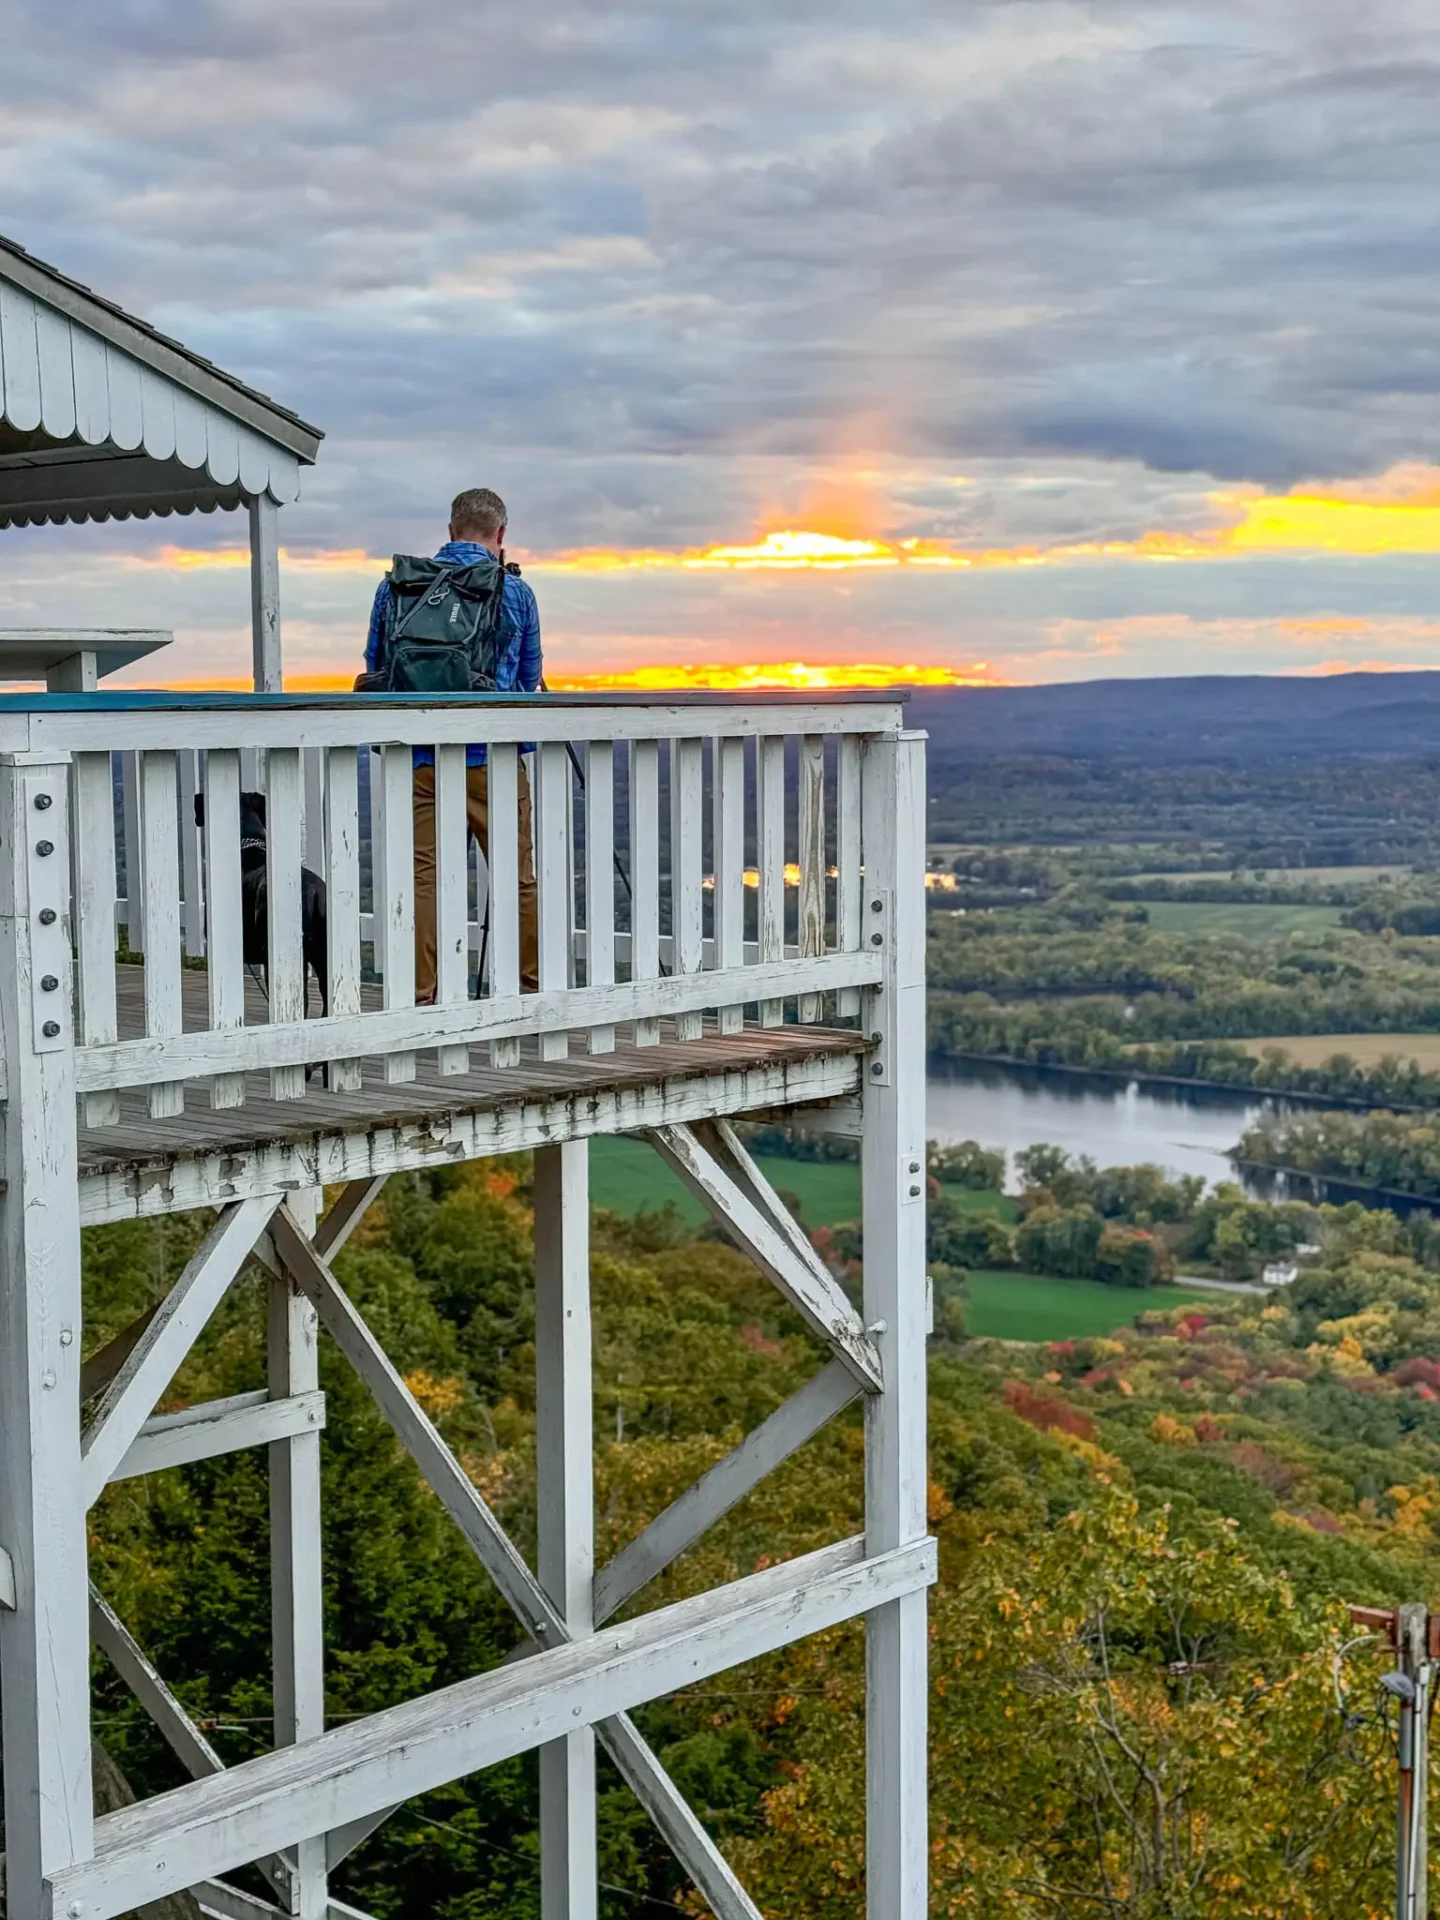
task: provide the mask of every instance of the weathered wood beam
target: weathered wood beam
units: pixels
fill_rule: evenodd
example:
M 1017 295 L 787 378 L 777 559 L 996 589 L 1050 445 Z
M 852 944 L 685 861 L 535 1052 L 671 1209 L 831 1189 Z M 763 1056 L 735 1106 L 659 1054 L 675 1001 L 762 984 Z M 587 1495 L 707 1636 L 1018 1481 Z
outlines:
M 569 1632 L 563 1619 L 325 1264 L 284 1208 L 273 1217 L 272 1234 L 276 1249 L 299 1285 L 314 1299 L 320 1318 L 531 1637 L 549 1648 L 568 1641 Z M 720 1920 L 759 1920 L 758 1914 L 721 1853 L 628 1717 L 623 1714 L 601 1722 L 598 1731 L 614 1761 L 648 1810 Z
M 339 1185 L 377 1175 L 449 1165 L 600 1134 L 642 1131 L 663 1124 L 690 1122 L 718 1112 L 745 1113 L 854 1094 L 862 1066 L 856 1054 L 826 1051 L 782 1059 L 741 1062 L 717 1071 L 677 1071 L 667 1078 L 539 1098 L 532 1092 L 501 1104 L 457 1105 L 400 1119 L 358 1115 L 352 1127 L 310 1123 L 242 1145 L 227 1144 L 186 1154 L 126 1159 L 119 1154 L 80 1175 L 81 1225 L 92 1225 L 222 1205 L 241 1197 Z
M 492 1671 L 165 1794 L 97 1822 L 93 1857 L 48 1875 L 44 1919 L 103 1920 L 293 1842 L 298 1835 L 333 1829 L 372 1810 L 428 1791 L 566 1733 L 862 1614 L 929 1583 L 934 1574 L 934 1542 L 922 1540 L 889 1555 L 867 1559 L 859 1541 L 839 1544 L 571 1644 L 549 1648 L 522 1665 Z
M 208 1402 L 146 1420 L 111 1478 L 113 1482 L 321 1430 L 325 1423 L 325 1396 L 319 1389 L 272 1401 L 262 1389 Z
M 657 1517 L 595 1576 L 594 1619 L 600 1625 L 617 1611 L 862 1391 L 847 1367 L 835 1359 L 788 1400 Z
M 139 1433 L 154 1406 L 243 1265 L 278 1204 L 279 1196 L 273 1195 L 238 1202 L 221 1215 L 107 1388 L 81 1443 L 81 1481 L 86 1507 L 94 1504 Z
M 811 1328 L 829 1347 L 867 1391 L 878 1391 L 883 1383 L 878 1349 L 836 1281 L 806 1242 L 808 1257 L 800 1252 L 795 1237 L 778 1224 L 700 1142 L 689 1126 L 670 1126 L 652 1130 L 648 1137 L 742 1253 L 754 1260 Z

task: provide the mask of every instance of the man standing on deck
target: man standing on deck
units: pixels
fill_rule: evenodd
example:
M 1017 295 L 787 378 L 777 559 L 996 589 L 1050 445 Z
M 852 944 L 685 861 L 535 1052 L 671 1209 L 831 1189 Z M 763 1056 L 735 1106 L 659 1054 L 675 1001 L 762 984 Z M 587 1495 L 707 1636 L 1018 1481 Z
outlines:
M 542 658 L 538 610 L 532 588 L 502 562 L 508 514 L 501 496 L 486 487 L 462 491 L 452 503 L 448 539 L 431 562 L 417 563 L 433 579 L 445 577 L 434 569 L 500 568 L 501 599 L 482 674 L 472 675 L 472 684 L 491 684 L 498 691 L 536 691 L 541 682 Z M 431 1004 L 435 999 L 437 971 L 435 776 L 433 751 L 418 747 L 414 752 L 415 975 L 417 1004 Z M 519 921 L 521 983 L 523 991 L 538 991 L 538 914 L 528 777 L 522 760 L 519 770 Z M 390 582 L 405 563 L 397 556 L 395 569 L 377 588 L 370 621 L 365 670 L 356 689 L 391 687 L 398 619 Z M 467 817 L 469 830 L 488 857 L 488 782 L 484 745 L 467 747 Z

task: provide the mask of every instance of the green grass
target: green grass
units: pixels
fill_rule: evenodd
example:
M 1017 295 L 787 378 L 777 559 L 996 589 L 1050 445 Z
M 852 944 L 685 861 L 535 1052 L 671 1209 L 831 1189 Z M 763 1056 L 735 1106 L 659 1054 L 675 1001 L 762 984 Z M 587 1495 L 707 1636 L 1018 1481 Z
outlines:
M 656 1152 L 642 1141 L 603 1135 L 591 1141 L 591 1191 L 593 1203 L 632 1217 L 644 1208 L 659 1210 L 672 1201 L 683 1220 L 698 1227 L 710 1216 Z M 773 1186 L 794 1194 L 799 1200 L 805 1225 L 811 1229 L 858 1219 L 860 1212 L 859 1164 L 840 1162 L 809 1162 L 762 1155 L 758 1162 Z M 976 1196 L 996 1200 L 1002 1196 Z
M 1232 934 L 1243 938 L 1264 939 L 1281 933 L 1322 931 L 1340 926 L 1342 909 L 1327 906 L 1231 903 L 1145 902 L 1150 925 L 1159 931 L 1198 934 Z
M 643 1142 L 612 1136 L 598 1136 L 591 1142 L 591 1192 L 594 1203 L 631 1218 L 643 1208 L 659 1210 L 672 1200 L 682 1220 L 699 1227 L 709 1216 L 658 1154 Z M 757 1162 L 774 1188 L 796 1195 L 804 1223 L 809 1229 L 858 1220 L 861 1214 L 859 1165 L 851 1162 L 811 1162 L 761 1154 Z M 950 1186 L 949 1193 L 964 1208 L 1013 1222 L 1019 1211 L 1013 1199 L 998 1193 Z
M 1129 1323 L 1138 1312 L 1202 1300 L 1204 1295 L 1180 1286 L 1138 1289 L 1113 1288 L 1094 1282 L 998 1271 L 979 1271 L 969 1274 L 965 1324 L 969 1335 L 1035 1342 L 1106 1334 Z

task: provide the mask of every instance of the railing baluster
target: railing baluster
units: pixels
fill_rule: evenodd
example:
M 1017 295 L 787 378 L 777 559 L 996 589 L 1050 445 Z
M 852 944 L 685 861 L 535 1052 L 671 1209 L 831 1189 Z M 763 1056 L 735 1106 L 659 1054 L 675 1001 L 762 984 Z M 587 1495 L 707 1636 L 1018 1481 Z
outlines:
M 241 770 L 239 751 L 210 749 L 205 761 L 203 839 L 208 925 L 207 975 L 210 1029 L 217 1031 L 239 1030 L 245 1023 L 245 988 L 239 810 Z M 212 1108 L 227 1109 L 244 1104 L 246 1083 L 242 1072 L 214 1075 L 209 1096 Z
M 110 752 L 81 752 L 73 759 L 71 844 L 75 870 L 72 937 L 78 953 L 80 1040 L 82 1045 L 106 1044 L 118 1038 L 116 983 L 116 861 L 113 770 Z M 93 1127 L 118 1124 L 120 1117 L 119 1093 L 109 1091 L 85 1096 L 86 1123 Z
M 520 992 L 519 865 L 519 759 L 514 744 L 490 745 L 487 750 L 487 839 L 490 993 L 493 998 L 518 1000 Z M 491 1042 L 491 1065 L 498 1069 L 518 1067 L 520 1060 L 520 1041 L 512 1036 Z
M 821 955 L 825 944 L 825 795 L 823 735 L 805 735 L 800 739 L 798 766 L 799 792 L 799 885 L 798 918 L 799 950 L 801 959 Z M 798 1002 L 798 1019 L 803 1023 L 817 1023 L 822 1017 L 823 995 L 802 994 Z
M 468 934 L 468 842 L 465 746 L 443 744 L 435 749 L 435 826 L 437 974 L 436 1004 L 453 1005 L 467 1000 L 469 977 Z M 438 1063 L 441 1076 L 463 1075 L 469 1070 L 469 1050 L 464 1044 L 439 1047 Z
M 700 738 L 684 738 L 671 742 L 671 916 L 674 971 L 678 976 L 700 972 L 703 962 L 702 821 L 703 795 L 703 752 Z M 703 1034 L 703 1014 L 698 1009 L 677 1015 L 677 1035 L 680 1040 L 696 1040 Z
M 267 944 L 266 989 L 270 1024 L 297 1024 L 305 1018 L 306 980 L 302 928 L 302 795 L 300 749 L 276 747 L 267 754 L 266 859 L 267 897 Z M 301 1098 L 305 1092 L 306 1068 L 290 1066 L 271 1069 L 271 1096 L 278 1100 Z
M 326 852 L 328 1001 L 331 1016 L 357 1015 L 362 1009 L 361 980 L 358 752 L 352 746 L 327 749 L 321 771 L 324 811 L 324 843 Z M 329 1066 L 329 1091 L 358 1092 L 362 1083 L 362 1062 L 358 1057 L 332 1061 Z
M 539 937 L 540 989 L 543 994 L 563 994 L 569 983 L 572 907 L 568 881 L 569 851 L 567 840 L 570 769 L 565 747 L 557 743 L 541 743 L 536 754 L 536 788 L 533 829 L 535 865 L 539 890 Z M 562 1060 L 568 1056 L 568 1035 L 563 1031 L 549 1030 L 539 1034 L 539 1052 L 541 1060 Z
M 862 938 L 861 811 L 861 751 L 859 737 L 845 733 L 837 741 L 836 845 L 837 849 L 836 948 L 843 953 L 860 951 Z M 854 1017 L 860 1013 L 860 990 L 852 987 L 840 989 L 836 996 L 836 1012 L 839 1017 Z
M 203 864 L 201 859 L 200 830 L 195 817 L 195 801 L 199 786 L 199 754 L 193 750 L 184 750 L 178 755 L 180 784 L 179 809 L 180 849 L 184 904 L 184 952 L 187 958 L 203 958 L 205 954 L 205 924 L 203 894 Z
M 659 748 L 656 740 L 638 740 L 631 743 L 630 835 L 632 900 L 631 905 L 631 980 L 636 981 L 657 980 L 660 974 L 659 895 Z M 637 1046 L 654 1045 L 660 1040 L 659 1020 L 645 1017 L 634 1022 L 634 1039 Z
M 785 738 L 767 735 L 757 742 L 758 866 L 759 895 L 758 930 L 759 957 L 762 964 L 777 963 L 784 960 L 785 900 Z M 767 1027 L 783 1024 L 784 1000 L 772 999 L 760 1003 L 760 1024 Z
M 415 1006 L 413 831 L 413 767 L 411 747 L 390 745 L 382 749 L 382 828 L 384 895 L 377 897 L 375 924 L 384 926 L 384 952 L 383 1003 L 386 1009 Z M 385 1055 L 384 1076 L 387 1084 L 402 1084 L 415 1080 L 416 1058 L 412 1051 Z
M 139 845 L 146 882 L 140 919 L 143 935 L 146 1036 L 157 1039 L 183 1032 L 179 900 L 179 850 L 177 824 L 175 753 L 149 750 L 139 755 Z M 151 1118 L 168 1118 L 184 1113 L 184 1082 L 156 1082 L 149 1087 L 148 1101 Z
M 143 904 L 145 896 L 144 869 L 140 820 L 140 754 L 128 751 L 121 756 L 122 819 L 125 916 L 127 945 L 134 951 L 142 951 Z
M 383 978 L 386 972 L 386 916 L 384 903 L 387 898 L 385 870 L 385 806 L 383 749 L 373 746 L 369 749 L 368 780 L 371 868 L 371 918 L 372 964 L 374 972 Z
M 610 741 L 591 742 L 586 752 L 585 913 L 587 987 L 612 985 L 615 977 L 614 749 Z M 607 1023 L 590 1029 L 589 1046 L 591 1054 L 612 1053 L 615 1045 L 615 1025 Z
M 736 971 L 744 966 L 744 818 L 745 784 L 744 741 L 738 738 L 717 738 L 714 744 L 713 914 L 715 967 L 722 971 Z M 743 1001 L 720 1005 L 718 1019 L 720 1033 L 736 1033 L 743 1029 Z

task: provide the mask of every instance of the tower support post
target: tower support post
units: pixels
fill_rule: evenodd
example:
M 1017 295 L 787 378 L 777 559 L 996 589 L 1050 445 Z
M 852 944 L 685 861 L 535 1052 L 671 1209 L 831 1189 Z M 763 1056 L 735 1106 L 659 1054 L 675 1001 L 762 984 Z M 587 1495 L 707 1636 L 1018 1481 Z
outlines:
M 3 1159 L 6 1184 L 0 1244 L 0 1540 L 12 1565 L 13 1605 L 0 1610 L 0 1660 L 4 1692 L 6 1881 L 10 1920 L 41 1920 L 45 1876 L 92 1855 L 93 1833 L 89 1716 L 89 1643 L 85 1505 L 80 1454 L 81 1270 L 71 986 L 67 765 L 16 754 L 0 760 L 0 1021 L 8 1079 Z
M 866 1419 L 866 1552 L 877 1556 L 922 1539 L 927 1529 L 926 1397 L 924 864 L 925 858 L 924 735 L 903 733 L 868 742 L 863 765 L 864 942 L 883 954 L 882 984 L 864 995 L 863 1018 L 877 1048 L 867 1063 L 863 1102 L 862 1187 L 864 1250 L 863 1317 L 882 1359 L 882 1389 L 868 1397 Z M 867 1908 L 869 1920 L 922 1920 L 928 1905 L 927 1732 L 927 1605 L 923 1589 L 886 1603 L 867 1617 Z
M 589 1176 L 587 1140 L 540 1149 L 535 1155 L 538 1573 L 541 1585 L 574 1639 L 593 1632 L 594 1533 L 591 1334 L 589 1272 Z M 598 1895 L 595 1736 L 588 1726 L 542 1746 L 539 1753 L 541 1830 L 541 1907 L 543 1920 L 596 1920 Z

